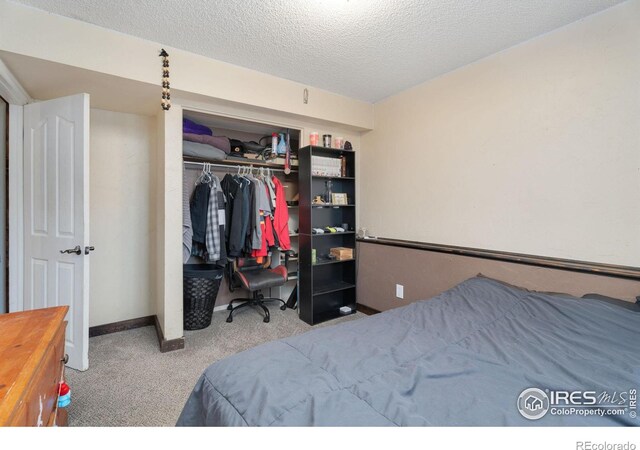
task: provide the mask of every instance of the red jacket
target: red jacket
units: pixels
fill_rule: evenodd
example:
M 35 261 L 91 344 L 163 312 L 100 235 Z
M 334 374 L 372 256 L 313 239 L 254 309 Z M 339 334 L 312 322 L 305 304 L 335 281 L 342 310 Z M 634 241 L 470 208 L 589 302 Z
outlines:
M 269 247 L 271 247 L 275 245 L 274 233 L 272 219 L 270 215 L 265 215 L 263 211 L 260 211 L 260 225 L 261 229 L 262 243 L 261 248 L 256 250 L 252 250 L 251 255 L 252 257 L 256 257 L 267 256 Z M 268 189 L 265 184 L 266 194 L 268 197 L 270 194 Z
M 272 180 L 275 186 L 276 204 L 273 221 L 274 232 L 277 237 L 282 250 L 290 250 L 291 248 L 288 223 L 289 218 L 288 207 L 285 198 L 284 189 L 280 181 L 274 176 Z

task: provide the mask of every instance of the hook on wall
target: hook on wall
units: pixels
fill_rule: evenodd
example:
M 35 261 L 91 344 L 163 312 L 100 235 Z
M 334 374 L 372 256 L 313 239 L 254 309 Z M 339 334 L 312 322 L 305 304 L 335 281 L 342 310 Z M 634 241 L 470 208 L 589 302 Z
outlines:
M 306 87 L 303 92 L 303 102 L 304 104 L 308 104 L 309 91 Z
M 162 109 L 166 111 L 170 109 L 171 106 L 170 97 L 169 66 L 169 55 L 165 49 L 161 49 L 161 51 L 159 55 L 162 59 L 162 99 L 161 103 Z

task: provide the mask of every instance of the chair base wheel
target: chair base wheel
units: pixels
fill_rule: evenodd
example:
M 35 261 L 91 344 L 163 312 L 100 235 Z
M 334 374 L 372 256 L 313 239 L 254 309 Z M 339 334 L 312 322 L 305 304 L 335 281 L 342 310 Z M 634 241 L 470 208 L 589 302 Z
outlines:
M 279 309 L 283 311 L 287 309 L 286 305 L 283 305 L 280 307 L 281 308 Z
M 263 322 L 268 323 L 270 322 L 270 318 L 269 317 L 265 317 L 263 320 Z
M 233 321 L 232 317 L 228 317 L 226 320 L 227 323 L 231 323 Z

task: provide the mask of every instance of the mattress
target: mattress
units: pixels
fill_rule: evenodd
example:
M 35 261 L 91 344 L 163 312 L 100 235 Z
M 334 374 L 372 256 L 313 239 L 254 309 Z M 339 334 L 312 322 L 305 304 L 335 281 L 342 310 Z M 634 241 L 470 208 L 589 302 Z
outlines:
M 639 425 L 632 400 L 640 383 L 640 314 L 597 299 L 580 299 L 565 295 L 531 292 L 481 277 L 468 280 L 434 298 L 358 320 L 319 329 L 300 335 L 261 345 L 212 364 L 197 382 L 177 422 L 181 426 L 555 426 Z M 564 405 L 557 395 L 563 392 L 580 392 L 572 405 Z M 603 404 L 619 407 L 612 415 L 599 415 Z M 585 405 L 591 396 L 607 394 L 599 405 Z

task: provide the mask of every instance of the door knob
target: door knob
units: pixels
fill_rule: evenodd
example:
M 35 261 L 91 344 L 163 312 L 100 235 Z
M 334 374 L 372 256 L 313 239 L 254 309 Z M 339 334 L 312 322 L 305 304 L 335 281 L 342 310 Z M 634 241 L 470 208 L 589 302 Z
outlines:
M 85 249 L 85 255 L 88 255 L 90 252 L 95 250 L 95 247 L 93 246 L 86 246 Z
M 78 244 L 75 248 L 71 249 L 61 250 L 60 253 L 65 254 L 70 254 L 75 253 L 76 255 L 80 255 L 82 254 L 82 250 L 80 246 Z

